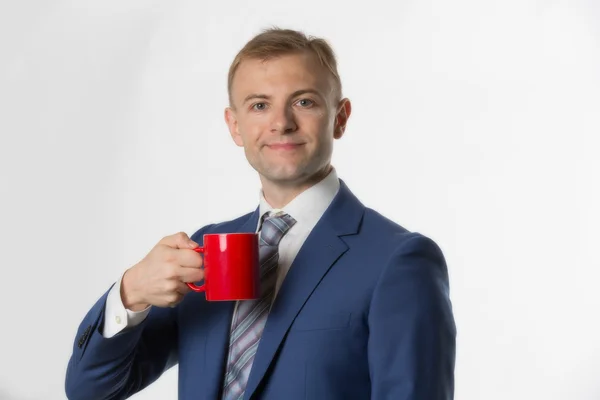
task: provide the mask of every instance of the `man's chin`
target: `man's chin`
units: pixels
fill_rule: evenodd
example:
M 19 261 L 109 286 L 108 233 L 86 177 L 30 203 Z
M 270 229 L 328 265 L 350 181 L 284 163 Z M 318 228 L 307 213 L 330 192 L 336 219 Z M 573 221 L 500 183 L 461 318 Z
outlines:
M 279 165 L 272 168 L 265 168 L 259 169 L 255 168 L 260 174 L 262 179 L 282 187 L 295 186 L 300 186 L 308 182 L 314 183 L 325 177 L 331 168 L 330 163 L 328 166 L 317 170 L 306 165 Z
M 273 176 L 266 176 L 266 179 L 275 184 L 279 186 L 285 187 L 286 186 L 292 186 L 296 185 L 302 181 L 301 177 L 296 175 L 277 175 Z

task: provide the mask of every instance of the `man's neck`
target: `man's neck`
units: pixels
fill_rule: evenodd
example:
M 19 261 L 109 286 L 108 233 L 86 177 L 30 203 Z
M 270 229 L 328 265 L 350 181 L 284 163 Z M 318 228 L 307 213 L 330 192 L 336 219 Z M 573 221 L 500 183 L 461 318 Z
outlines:
M 262 183 L 262 189 L 265 199 L 273 208 L 280 209 L 284 207 L 300 194 L 325 178 L 332 171 L 332 166 L 328 165 L 325 169 L 314 175 L 301 183 L 291 183 L 287 185 L 276 182 L 272 182 L 265 179 L 261 179 Z

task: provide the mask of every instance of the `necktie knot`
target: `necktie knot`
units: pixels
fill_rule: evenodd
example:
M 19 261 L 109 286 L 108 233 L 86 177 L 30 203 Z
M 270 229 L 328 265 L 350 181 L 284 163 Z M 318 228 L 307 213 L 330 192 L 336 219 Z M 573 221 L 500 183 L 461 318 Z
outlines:
M 261 245 L 274 246 L 278 246 L 279 242 L 288 231 L 296 222 L 296 220 L 288 214 L 284 212 L 273 213 L 266 214 L 261 227 L 260 239 Z

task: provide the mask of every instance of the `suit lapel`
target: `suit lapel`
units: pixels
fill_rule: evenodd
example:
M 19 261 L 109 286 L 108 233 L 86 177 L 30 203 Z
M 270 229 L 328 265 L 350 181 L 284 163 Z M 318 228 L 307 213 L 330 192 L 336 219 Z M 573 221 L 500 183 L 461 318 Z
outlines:
M 254 212 L 250 215 L 246 222 L 236 231 L 239 233 L 243 233 L 245 232 L 252 233 L 256 232 L 258 223 L 259 213 L 260 212 L 258 207 L 257 207 Z
M 210 310 L 211 318 L 205 318 L 212 323 L 207 335 L 205 354 L 205 363 L 204 374 L 202 380 L 206 386 L 200 389 L 205 395 L 207 399 L 216 399 L 220 398 L 223 381 L 226 367 L 226 362 L 229 345 L 229 337 L 231 320 L 236 302 L 230 301 L 224 302 L 215 302 L 207 305 L 208 310 Z M 255 232 L 257 227 L 259 210 L 257 208 L 240 228 L 234 231 L 241 233 L 244 232 Z
M 291 325 L 303 306 L 323 277 L 339 258 L 349 249 L 340 236 L 356 233 L 363 215 L 364 207 L 348 189 L 342 180 L 338 193 L 330 206 L 308 237 L 299 252 L 285 278 L 273 305 L 266 323 L 252 367 L 246 388 L 245 399 L 250 399 L 255 392 L 266 373 Z

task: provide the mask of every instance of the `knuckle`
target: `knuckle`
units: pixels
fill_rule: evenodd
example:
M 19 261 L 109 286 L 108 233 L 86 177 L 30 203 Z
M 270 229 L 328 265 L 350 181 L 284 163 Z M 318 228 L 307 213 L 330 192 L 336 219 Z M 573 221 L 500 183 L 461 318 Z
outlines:
M 176 282 L 172 280 L 168 280 L 165 282 L 163 287 L 165 292 L 169 293 L 169 296 L 173 294 L 176 290 L 177 286 Z
M 175 265 L 171 263 L 169 263 L 165 269 L 166 269 L 166 278 L 169 279 L 173 279 L 177 277 L 177 270 Z
M 176 238 L 180 240 L 185 240 L 189 239 L 187 234 L 184 232 L 179 232 L 176 234 Z
M 179 302 L 180 298 L 179 294 L 177 293 L 173 293 L 175 294 L 171 294 L 167 297 L 167 301 L 168 301 L 170 305 L 175 305 Z

